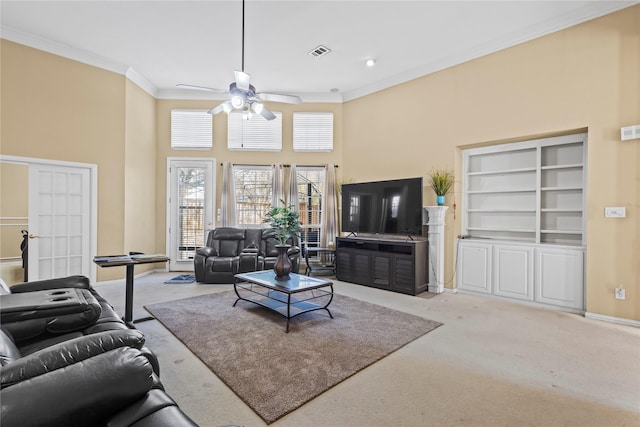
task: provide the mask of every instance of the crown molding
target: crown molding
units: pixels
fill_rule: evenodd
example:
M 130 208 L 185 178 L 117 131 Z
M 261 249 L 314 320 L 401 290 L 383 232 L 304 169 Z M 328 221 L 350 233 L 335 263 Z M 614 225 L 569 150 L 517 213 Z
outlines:
M 158 88 L 142 75 L 137 72 L 133 68 L 129 67 L 126 72 L 126 77 L 145 91 L 153 97 L 157 99 L 158 92 L 159 92 Z
M 175 89 L 162 89 L 158 90 L 155 96 L 157 99 L 172 100 L 200 100 L 223 101 L 228 99 L 228 95 L 224 93 L 219 93 L 196 90 L 182 89 L 177 88 Z M 307 93 L 305 94 L 296 94 L 306 103 L 343 103 L 342 94 L 338 93 L 324 94 Z
M 344 103 L 424 76 L 501 50 L 571 27 L 632 6 L 640 3 L 640 1 L 613 1 L 611 2 L 594 2 L 587 8 L 581 9 L 579 15 L 574 11 L 537 24 L 507 35 L 454 54 L 440 61 L 431 62 L 372 84 L 349 91 L 343 93 Z
M 97 55 L 87 51 L 56 42 L 6 26 L 0 26 L 0 32 L 1 38 L 20 44 L 83 63 L 123 75 L 127 75 L 128 65 Z

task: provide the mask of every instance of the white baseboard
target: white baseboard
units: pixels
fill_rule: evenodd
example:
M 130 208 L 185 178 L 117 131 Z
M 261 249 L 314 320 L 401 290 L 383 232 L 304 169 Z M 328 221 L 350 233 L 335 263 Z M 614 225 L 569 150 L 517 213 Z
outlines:
M 146 276 L 153 273 L 163 273 L 167 272 L 167 270 L 163 268 L 164 269 L 154 269 L 143 272 L 139 274 L 135 274 L 134 276 L 134 280 L 138 278 Z M 101 281 L 96 283 L 96 285 L 101 285 L 112 284 L 120 282 L 124 282 L 127 278 L 123 278 L 121 279 L 117 279 L 106 281 Z
M 593 313 L 585 312 L 585 317 L 587 318 L 604 321 L 614 323 L 637 327 L 640 327 L 640 321 L 629 319 L 616 317 Z

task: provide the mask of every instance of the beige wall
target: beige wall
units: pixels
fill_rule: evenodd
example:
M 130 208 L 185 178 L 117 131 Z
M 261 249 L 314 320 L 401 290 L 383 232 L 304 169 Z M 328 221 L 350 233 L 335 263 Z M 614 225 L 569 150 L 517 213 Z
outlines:
M 150 254 L 165 252 L 157 247 L 156 240 L 156 187 L 157 183 L 156 170 L 156 100 L 134 83 L 127 79 L 126 86 L 126 100 L 125 149 L 124 172 L 125 176 L 124 197 L 124 244 L 125 252 L 136 251 Z M 164 268 L 165 264 L 144 264 L 136 267 L 136 274 L 157 268 Z
M 3 39 L 1 54 L 2 79 L 1 84 L 1 154 L 87 163 L 98 165 L 98 254 L 117 254 L 129 249 L 124 247 L 125 123 L 125 77 L 120 75 L 7 41 Z M 98 280 L 106 280 L 123 277 L 124 273 L 120 268 L 98 269 Z
M 22 282 L 24 278 L 24 272 L 22 264 L 20 245 L 23 240 L 21 230 L 28 229 L 26 217 L 28 216 L 28 166 L 23 164 L 16 164 L 0 162 L 0 224 L 0 277 L 8 284 Z M 22 220 L 13 218 L 26 218 Z
M 640 170 L 640 141 L 620 142 L 620 127 L 640 123 L 640 5 L 617 13 L 415 80 L 345 104 L 343 164 L 346 176 L 357 180 L 426 175 L 433 166 L 455 167 L 457 177 L 461 176 L 460 163 L 461 149 L 478 144 L 515 140 L 588 128 L 587 231 L 587 311 L 610 316 L 640 320 Z M 452 209 L 447 213 L 446 279 L 453 279 L 455 238 L 460 232 L 460 186 L 458 182 L 455 193 L 459 213 L 454 221 Z M 604 219 L 604 206 L 626 206 L 626 219 Z M 614 300 L 614 288 L 621 283 L 626 289 L 626 301 Z M 435 198 L 432 191 L 426 187 L 424 204 L 434 204 Z M 446 203 L 451 207 L 455 196 L 450 194 Z

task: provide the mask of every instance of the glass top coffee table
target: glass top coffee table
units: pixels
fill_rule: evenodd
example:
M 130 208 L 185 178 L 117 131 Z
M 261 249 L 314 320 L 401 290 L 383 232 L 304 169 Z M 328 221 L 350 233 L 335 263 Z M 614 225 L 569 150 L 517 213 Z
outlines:
M 235 307 L 238 301 L 243 300 L 268 308 L 287 318 L 286 332 L 289 332 L 290 319 L 303 313 L 318 310 L 326 310 L 331 318 L 334 318 L 328 308 L 333 298 L 333 283 L 327 280 L 290 273 L 290 280 L 280 281 L 275 279 L 275 273 L 272 269 L 235 275 L 234 290 L 238 298 L 233 305 Z

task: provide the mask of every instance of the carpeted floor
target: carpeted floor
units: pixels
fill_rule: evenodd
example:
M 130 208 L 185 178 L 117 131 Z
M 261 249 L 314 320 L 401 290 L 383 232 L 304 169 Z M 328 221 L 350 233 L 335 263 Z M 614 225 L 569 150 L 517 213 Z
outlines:
M 153 315 L 179 339 L 267 423 L 271 423 L 299 407 L 340 382 L 412 341 L 438 327 L 441 323 L 337 294 L 329 307 L 335 319 L 323 311 L 306 313 L 291 320 L 290 333 L 285 333 L 286 318 L 243 300 L 233 307 L 236 297 L 232 290 L 218 293 L 145 306 Z

